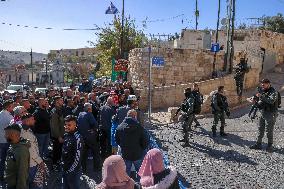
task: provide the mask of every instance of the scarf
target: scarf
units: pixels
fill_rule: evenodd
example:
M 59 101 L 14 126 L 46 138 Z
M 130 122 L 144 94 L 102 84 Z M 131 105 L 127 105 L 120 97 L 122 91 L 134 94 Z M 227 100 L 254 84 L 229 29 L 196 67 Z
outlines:
M 161 151 L 158 149 L 156 148 L 149 150 L 145 157 L 143 161 L 139 171 L 138 174 L 141 178 L 140 181 L 141 185 L 145 187 L 152 186 L 154 185 L 154 174 L 157 174 L 165 170 L 164 164 L 163 161 L 163 155 Z
M 127 175 L 126 171 L 126 167 L 124 161 L 121 156 L 117 155 L 112 155 L 105 160 L 103 166 L 103 174 L 102 172 L 103 181 L 95 188 L 98 189 L 133 189 L 134 187 L 135 182 Z

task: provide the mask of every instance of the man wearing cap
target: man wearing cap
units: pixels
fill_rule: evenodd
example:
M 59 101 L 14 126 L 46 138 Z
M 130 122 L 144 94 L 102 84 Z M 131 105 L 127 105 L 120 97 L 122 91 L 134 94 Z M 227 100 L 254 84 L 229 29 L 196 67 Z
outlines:
M 259 125 L 257 141 L 256 144 L 250 147 L 252 149 L 258 149 L 256 150 L 262 149 L 262 139 L 264 135 L 265 130 L 265 128 L 267 132 L 268 144 L 266 150 L 268 152 L 273 152 L 273 137 L 274 127 L 276 120 L 278 109 L 278 93 L 271 85 L 270 81 L 267 79 L 263 79 L 261 82 L 261 88 L 262 90 L 258 92 L 255 96 L 259 98 L 259 100 L 257 103 L 258 108 L 261 110 L 261 116 L 259 121 Z
M 0 168 L 0 179 L 3 179 L 5 163 L 6 154 L 8 149 L 9 145 L 6 141 L 4 133 L 4 128 L 7 127 L 13 118 L 12 114 L 11 113 L 13 112 L 14 104 L 13 100 L 5 100 L 3 104 L 3 109 L 0 113 L 0 148 L 1 154 L 0 159 L 1 157 Z
M 20 126 L 17 124 L 12 124 L 5 128 L 5 135 L 7 142 L 11 144 L 11 145 L 7 153 L 5 172 L 5 180 L 8 186 L 8 189 L 27 189 L 30 187 L 28 186 L 29 168 L 30 157 L 29 150 L 29 145 L 30 145 L 28 141 L 20 138 L 21 130 Z
M 36 136 L 34 134 L 31 129 L 35 124 L 35 120 L 33 115 L 28 113 L 22 116 L 22 125 L 21 136 L 22 138 L 30 141 L 30 149 L 29 147 L 30 159 L 29 178 L 29 187 L 30 189 L 37 188 L 35 189 L 42 188 L 43 188 L 43 184 L 44 180 L 42 179 L 35 179 L 38 172 L 39 173 L 44 173 L 45 171 L 45 165 L 41 157 L 40 158 L 38 143 Z M 34 181 L 37 180 L 37 182 Z

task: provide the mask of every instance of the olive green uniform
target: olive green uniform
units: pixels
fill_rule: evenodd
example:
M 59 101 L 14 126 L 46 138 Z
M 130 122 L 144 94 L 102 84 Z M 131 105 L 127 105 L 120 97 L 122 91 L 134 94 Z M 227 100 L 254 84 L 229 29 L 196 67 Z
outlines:
M 29 145 L 28 141 L 23 139 L 19 143 L 15 144 L 11 144 L 9 149 L 8 150 L 6 160 L 5 174 L 4 178 L 7 183 L 8 187 L 13 187 L 17 189 L 27 189 L 28 187 L 29 164 L 30 158 L 29 149 Z

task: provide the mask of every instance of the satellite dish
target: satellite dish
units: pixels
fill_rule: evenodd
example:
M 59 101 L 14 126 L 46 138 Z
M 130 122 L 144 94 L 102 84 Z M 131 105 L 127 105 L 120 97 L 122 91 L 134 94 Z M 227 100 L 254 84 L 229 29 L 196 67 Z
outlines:
M 226 25 L 227 23 L 227 18 L 223 18 L 221 21 L 222 26 L 223 25 Z

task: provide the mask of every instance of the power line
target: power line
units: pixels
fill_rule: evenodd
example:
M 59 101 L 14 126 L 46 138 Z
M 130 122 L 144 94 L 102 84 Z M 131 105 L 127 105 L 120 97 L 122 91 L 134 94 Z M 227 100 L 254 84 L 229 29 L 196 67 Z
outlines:
M 59 28 L 49 27 L 42 27 L 34 26 L 19 24 L 15 24 L 3 22 L 0 24 L 8 26 L 14 26 L 24 28 L 40 29 L 46 30 L 50 30 L 57 29 Z M 64 28 L 59 30 L 68 31 L 91 31 L 100 30 L 97 28 Z

